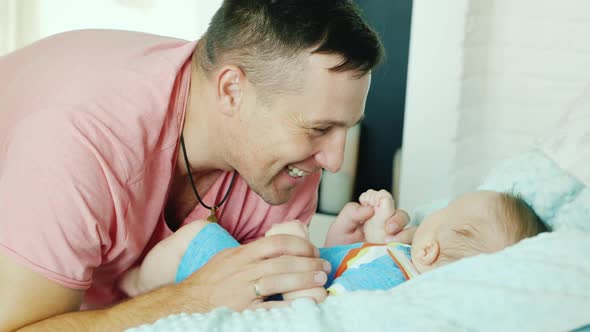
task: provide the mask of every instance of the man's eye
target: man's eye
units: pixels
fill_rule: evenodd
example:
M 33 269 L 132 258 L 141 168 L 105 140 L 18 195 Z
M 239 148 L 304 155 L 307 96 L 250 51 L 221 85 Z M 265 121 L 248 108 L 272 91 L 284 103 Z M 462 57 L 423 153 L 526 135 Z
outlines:
M 324 128 L 314 128 L 312 129 L 315 134 L 322 135 L 328 132 L 330 128 L 331 127 L 328 127 Z

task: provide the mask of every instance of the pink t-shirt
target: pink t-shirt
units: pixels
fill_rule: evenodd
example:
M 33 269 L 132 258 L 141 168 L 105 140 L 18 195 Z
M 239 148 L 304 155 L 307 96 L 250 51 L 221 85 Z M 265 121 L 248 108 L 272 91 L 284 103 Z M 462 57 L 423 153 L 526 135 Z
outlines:
M 70 288 L 86 290 L 83 308 L 97 308 L 125 299 L 116 282 L 124 271 L 135 265 L 155 244 L 171 234 L 164 220 L 163 211 L 175 164 L 190 79 L 190 59 L 196 43 L 171 38 L 132 32 L 101 30 L 85 30 L 60 34 L 40 41 L 0 59 L 0 251 L 51 280 Z M 289 203 L 279 206 L 269 206 L 238 177 L 230 196 L 219 212 L 221 224 L 242 244 L 258 238 L 274 223 L 297 218 L 308 223 L 317 205 L 318 173 L 308 177 Z M 232 173 L 224 173 L 205 196 L 207 202 L 218 200 L 225 192 Z M 206 217 L 209 212 L 199 205 L 184 222 Z

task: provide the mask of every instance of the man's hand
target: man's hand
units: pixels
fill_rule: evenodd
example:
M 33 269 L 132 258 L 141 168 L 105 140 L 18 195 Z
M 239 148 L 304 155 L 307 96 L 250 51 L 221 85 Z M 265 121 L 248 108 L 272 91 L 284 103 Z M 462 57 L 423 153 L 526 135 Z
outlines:
M 405 210 L 397 209 L 393 216 L 386 222 L 385 227 L 386 233 L 389 235 L 386 239 L 387 242 L 399 242 L 407 244 L 412 244 L 413 238 L 417 227 L 406 227 L 410 222 L 410 218 L 408 214 Z
M 320 287 L 325 284 L 330 267 L 329 263 L 319 258 L 319 251 L 308 240 L 295 236 L 276 234 L 242 246 L 222 251 L 199 270 L 177 286 L 185 289 L 181 293 L 197 297 L 196 301 L 204 301 L 210 309 L 220 306 L 226 306 L 236 310 L 276 307 L 288 305 L 289 301 L 275 301 L 263 302 L 263 298 L 272 295 Z
M 373 216 L 374 212 L 373 208 L 369 206 L 363 206 L 355 202 L 351 202 L 346 204 L 330 227 L 327 234 L 324 246 L 329 247 L 338 245 L 342 245 L 365 241 L 365 237 L 363 231 L 363 224 Z
M 309 240 L 309 231 L 307 225 L 304 224 L 297 220 L 293 220 L 273 225 L 270 230 L 265 233 L 265 236 L 270 236 L 283 234 L 294 235 Z M 323 302 L 327 296 L 327 291 L 323 286 L 319 286 L 310 289 L 306 289 L 283 293 L 282 295 L 284 300 L 291 301 L 300 298 L 308 298 L 313 300 L 317 303 Z M 325 267 L 325 272 L 329 273 L 328 264 Z
M 331 226 L 326 237 L 325 246 L 328 247 L 338 245 L 344 245 L 359 242 L 365 242 L 365 237 L 363 231 L 363 224 L 372 217 L 374 213 L 372 206 L 363 206 L 354 202 L 350 202 L 342 209 L 337 218 Z M 397 209 L 393 216 L 390 217 L 385 224 L 385 231 L 387 234 L 386 242 L 393 242 L 393 241 L 411 244 L 416 227 L 405 228 L 408 224 L 410 220 L 409 215 L 403 210 Z

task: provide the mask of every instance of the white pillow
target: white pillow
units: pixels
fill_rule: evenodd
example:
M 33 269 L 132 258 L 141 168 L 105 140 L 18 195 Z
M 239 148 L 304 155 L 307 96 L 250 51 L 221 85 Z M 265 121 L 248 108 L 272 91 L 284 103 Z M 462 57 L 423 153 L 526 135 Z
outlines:
M 554 230 L 563 229 L 578 229 L 590 232 L 590 88 L 583 95 L 570 110 L 566 111 L 560 121 L 555 125 L 555 130 L 539 141 L 534 149 L 507 161 L 495 169 L 480 188 L 499 191 L 513 191 L 521 194 L 548 226 Z
M 584 94 L 576 103 L 572 109 L 566 112 L 562 118 L 558 123 L 554 132 L 544 139 L 539 140 L 538 147 L 562 168 L 577 178 L 588 186 L 590 186 L 590 88 L 588 88 Z
M 537 144 L 530 150 L 505 161 L 495 168 L 478 189 L 518 193 L 526 200 L 551 230 L 574 229 L 590 231 L 590 85 L 571 109 L 567 110 L 556 124 L 555 129 L 543 138 L 537 140 Z M 412 225 L 419 224 L 426 215 L 447 205 L 449 200 L 439 200 L 423 206 L 413 211 Z

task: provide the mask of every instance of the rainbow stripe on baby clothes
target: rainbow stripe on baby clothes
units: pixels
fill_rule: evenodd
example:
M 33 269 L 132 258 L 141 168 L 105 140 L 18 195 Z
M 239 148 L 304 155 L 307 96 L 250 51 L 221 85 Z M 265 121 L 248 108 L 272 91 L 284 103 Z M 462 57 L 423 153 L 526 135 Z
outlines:
M 411 261 L 411 246 L 405 244 L 392 242 L 387 245 L 389 254 L 404 275 L 407 280 L 415 278 L 419 274 Z
M 400 243 L 393 242 L 388 244 L 381 244 L 365 243 L 350 249 L 342 259 L 333 277 L 334 281 L 328 288 L 329 294 L 339 294 L 356 290 L 365 290 L 388 289 L 392 288 L 405 281 L 413 278 L 418 274 L 411 262 L 410 256 L 411 246 Z

